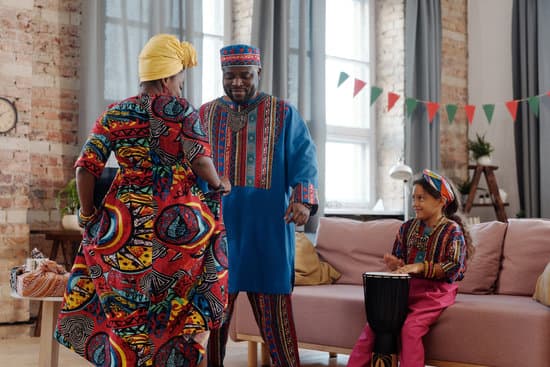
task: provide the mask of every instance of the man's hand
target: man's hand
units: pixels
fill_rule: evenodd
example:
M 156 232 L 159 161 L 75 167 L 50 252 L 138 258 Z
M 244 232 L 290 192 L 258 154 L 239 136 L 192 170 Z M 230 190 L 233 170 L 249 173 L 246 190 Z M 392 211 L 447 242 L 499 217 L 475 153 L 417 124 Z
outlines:
M 286 223 L 294 222 L 297 226 L 301 226 L 307 223 L 309 219 L 310 213 L 310 209 L 303 204 L 298 202 L 290 203 L 285 213 L 284 219 Z

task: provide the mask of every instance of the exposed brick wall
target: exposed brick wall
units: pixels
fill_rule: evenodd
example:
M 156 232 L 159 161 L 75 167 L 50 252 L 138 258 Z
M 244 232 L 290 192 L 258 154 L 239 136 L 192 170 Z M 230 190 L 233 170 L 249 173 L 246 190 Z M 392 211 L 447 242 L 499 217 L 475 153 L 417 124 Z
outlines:
M 451 103 L 460 104 L 452 124 L 448 124 L 446 112 L 440 111 L 442 115 L 440 130 L 441 160 L 441 171 L 453 180 L 457 185 L 467 179 L 468 152 L 467 148 L 468 128 L 468 121 L 463 107 L 468 103 L 468 78 L 467 21 L 467 0 L 441 0 L 442 26 L 441 97 L 441 104 Z
M 252 20 L 253 8 L 253 0 L 233 0 L 232 5 L 233 23 L 232 42 L 237 43 L 243 43 L 247 44 L 250 43 L 251 37 Z
M 376 110 L 376 149 L 377 153 L 376 160 L 377 168 L 376 197 L 383 199 L 385 210 L 403 210 L 403 183 L 389 177 L 389 171 L 392 165 L 396 163 L 400 157 L 404 156 L 404 118 L 403 97 L 396 104 L 388 113 L 387 108 L 387 92 L 394 92 L 402 96 L 404 95 L 404 4 L 403 0 L 390 0 L 386 1 L 376 1 L 375 17 L 376 46 L 375 75 L 375 84 L 385 90 L 375 104 Z
M 15 102 L 18 109 L 19 121 L 16 128 L 0 137 L 0 240 L 0 322 L 26 321 L 29 316 L 28 302 L 14 301 L 9 297 L 8 272 L 11 267 L 23 264 L 30 248 L 44 246 L 39 236 L 30 236 L 30 229 L 58 227 L 60 222 L 59 214 L 55 206 L 55 194 L 73 174 L 72 164 L 78 151 L 77 143 L 80 37 L 81 0 L 3 0 L 0 10 L 0 22 L 2 29 L 0 33 L 0 94 Z

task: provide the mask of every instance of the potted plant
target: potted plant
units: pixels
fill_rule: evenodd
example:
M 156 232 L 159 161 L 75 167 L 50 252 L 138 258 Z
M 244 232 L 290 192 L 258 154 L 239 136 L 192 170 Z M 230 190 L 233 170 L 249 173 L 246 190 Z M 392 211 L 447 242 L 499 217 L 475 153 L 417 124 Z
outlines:
M 462 197 L 462 202 L 463 204 L 466 203 L 468 196 L 469 195 L 472 183 L 469 177 L 468 179 L 462 182 L 457 185 L 457 189 L 461 195 Z
M 79 230 L 77 214 L 78 214 L 78 209 L 80 205 L 76 185 L 76 180 L 77 179 L 73 178 L 67 182 L 67 184 L 57 193 L 56 200 L 56 205 L 62 217 L 62 224 L 63 228 L 68 229 Z
M 490 155 L 494 150 L 493 145 L 485 139 L 485 135 L 480 136 L 480 135 L 476 133 L 476 140 L 468 140 L 468 149 L 472 154 L 473 159 L 480 165 L 490 165 L 491 163 Z

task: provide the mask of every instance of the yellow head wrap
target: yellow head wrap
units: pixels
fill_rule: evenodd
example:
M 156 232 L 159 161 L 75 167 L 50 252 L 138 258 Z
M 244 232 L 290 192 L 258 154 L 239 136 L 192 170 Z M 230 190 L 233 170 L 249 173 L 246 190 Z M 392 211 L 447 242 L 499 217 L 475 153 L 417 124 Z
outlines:
M 178 73 L 184 68 L 192 67 L 198 65 L 196 51 L 192 44 L 185 42 L 180 42 L 177 37 L 167 34 L 159 34 L 152 37 L 143 48 L 139 56 L 139 72 L 140 82 L 156 80 L 166 78 L 174 75 Z

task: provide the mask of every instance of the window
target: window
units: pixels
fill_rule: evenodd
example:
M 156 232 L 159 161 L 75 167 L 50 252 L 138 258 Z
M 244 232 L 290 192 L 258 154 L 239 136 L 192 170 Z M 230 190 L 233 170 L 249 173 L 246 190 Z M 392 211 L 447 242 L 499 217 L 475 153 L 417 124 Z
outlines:
M 224 0 L 105 0 L 103 9 L 104 29 L 104 55 L 103 86 L 104 106 L 116 101 L 136 94 L 139 88 L 138 69 L 138 55 L 146 41 L 156 33 L 172 33 L 181 39 L 193 43 L 198 52 L 199 66 L 187 71 L 184 95 L 197 107 L 202 103 L 215 98 L 223 94 L 219 61 L 219 49 L 224 45 Z
M 370 208 L 373 204 L 376 167 L 374 154 L 375 144 L 374 126 L 370 106 L 370 90 L 373 68 L 370 63 L 371 57 L 371 20 L 369 0 L 326 0 L 326 42 L 325 46 L 326 58 L 326 108 L 327 139 L 326 146 L 326 209 L 350 209 L 357 210 Z M 355 78 L 367 82 L 367 86 L 353 98 Z M 337 87 L 341 71 L 346 73 L 350 76 L 341 86 Z

